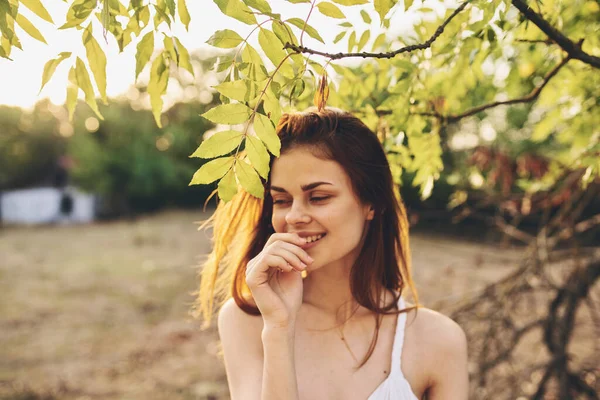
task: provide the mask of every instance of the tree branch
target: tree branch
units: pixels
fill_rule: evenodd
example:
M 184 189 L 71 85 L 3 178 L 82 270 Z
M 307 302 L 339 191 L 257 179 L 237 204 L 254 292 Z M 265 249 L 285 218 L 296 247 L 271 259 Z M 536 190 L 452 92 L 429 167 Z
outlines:
M 305 53 L 324 56 L 332 60 L 355 57 L 370 58 L 392 58 L 399 54 L 419 50 L 423 50 L 429 48 L 432 44 L 443 32 L 445 28 L 455 16 L 459 14 L 472 0 L 466 0 L 437 28 L 435 33 L 428 40 L 421 44 L 406 46 L 394 51 L 383 53 L 372 53 L 368 52 L 350 53 L 337 53 L 335 54 L 323 52 L 305 47 L 301 45 L 295 45 L 287 42 L 282 49 L 291 49 L 298 53 Z
M 552 40 L 568 53 L 569 57 L 575 59 L 579 60 L 596 68 L 600 68 L 600 58 L 589 54 L 583 51 L 581 47 L 581 42 L 577 43 L 573 41 L 549 24 L 546 20 L 527 5 L 524 0 L 512 0 L 512 4 L 529 20 L 533 23 Z
M 454 123 L 466 117 L 474 115 L 487 109 L 503 105 L 507 105 L 530 102 L 536 99 L 547 84 L 570 59 L 571 57 L 567 56 L 549 72 L 545 75 L 542 83 L 525 96 L 520 98 L 503 101 L 499 101 L 475 107 L 460 114 L 445 116 L 436 112 L 427 112 L 415 113 L 418 115 L 435 117 L 447 123 Z

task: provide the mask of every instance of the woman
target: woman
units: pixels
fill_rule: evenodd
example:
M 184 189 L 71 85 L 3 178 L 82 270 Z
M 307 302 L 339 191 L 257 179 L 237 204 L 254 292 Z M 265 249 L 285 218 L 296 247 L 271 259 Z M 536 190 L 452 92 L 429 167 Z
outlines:
M 212 219 L 216 245 L 203 270 L 199 301 L 201 312 L 210 320 L 214 297 L 231 297 L 220 309 L 218 325 L 232 400 L 269 399 L 361 399 L 420 399 L 439 400 L 467 398 L 468 386 L 466 339 L 462 329 L 447 317 L 422 307 L 406 306 L 402 296 L 408 287 L 418 305 L 409 267 L 408 226 L 404 208 L 395 193 L 388 162 L 379 140 L 360 120 L 348 113 L 327 109 L 283 115 L 276 129 L 282 144 L 280 157 L 273 159 L 263 202 L 242 192 L 226 205 L 221 204 Z

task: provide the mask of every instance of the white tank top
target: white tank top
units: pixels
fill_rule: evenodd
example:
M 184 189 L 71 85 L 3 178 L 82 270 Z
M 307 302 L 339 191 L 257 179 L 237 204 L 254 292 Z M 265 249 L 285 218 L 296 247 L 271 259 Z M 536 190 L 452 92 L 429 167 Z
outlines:
M 401 367 L 401 360 L 407 313 L 400 313 L 398 317 L 392 352 L 391 363 L 391 370 L 388 376 L 367 399 L 370 400 L 419 400 L 413 392 L 408 382 L 404 376 Z M 400 296 L 398 307 L 401 310 L 405 308 L 404 300 Z

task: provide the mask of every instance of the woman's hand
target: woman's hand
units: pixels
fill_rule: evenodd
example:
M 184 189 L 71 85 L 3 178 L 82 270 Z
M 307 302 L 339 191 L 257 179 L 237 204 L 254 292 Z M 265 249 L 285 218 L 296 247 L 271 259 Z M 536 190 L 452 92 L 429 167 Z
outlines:
M 294 233 L 275 233 L 270 237 L 262 251 L 248 263 L 246 270 L 246 281 L 264 321 L 265 326 L 271 325 L 279 327 L 287 327 L 293 324 L 302 302 L 303 286 L 301 272 L 305 270 L 307 265 L 313 262 L 312 258 L 300 247 L 306 243 L 306 239 Z

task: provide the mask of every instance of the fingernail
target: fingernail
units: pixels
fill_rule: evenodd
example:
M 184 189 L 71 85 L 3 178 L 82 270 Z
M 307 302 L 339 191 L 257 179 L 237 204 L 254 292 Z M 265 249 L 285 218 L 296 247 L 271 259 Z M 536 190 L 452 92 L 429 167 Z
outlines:
M 302 269 L 306 269 L 307 268 L 306 264 L 305 264 L 301 262 L 301 267 Z
M 315 261 L 314 260 L 312 257 L 308 256 L 308 258 L 311 263 Z

